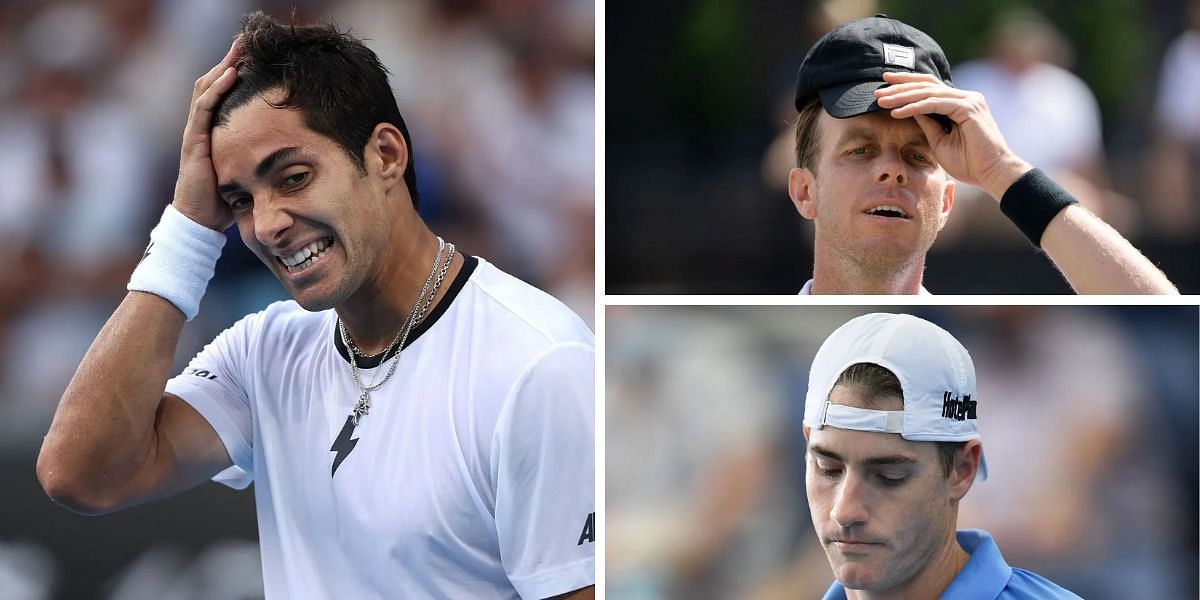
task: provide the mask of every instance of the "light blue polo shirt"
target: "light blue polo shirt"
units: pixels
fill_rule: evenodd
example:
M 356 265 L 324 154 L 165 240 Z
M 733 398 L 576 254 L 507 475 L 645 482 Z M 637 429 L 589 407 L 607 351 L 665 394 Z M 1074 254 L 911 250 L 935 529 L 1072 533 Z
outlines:
M 959 530 L 956 535 L 957 542 L 971 557 L 954 578 L 941 596 L 941 600 L 1081 600 L 1079 596 L 1034 573 L 1008 566 L 990 534 L 982 530 Z M 825 595 L 823 600 L 846 600 L 846 594 L 842 585 L 835 581 Z

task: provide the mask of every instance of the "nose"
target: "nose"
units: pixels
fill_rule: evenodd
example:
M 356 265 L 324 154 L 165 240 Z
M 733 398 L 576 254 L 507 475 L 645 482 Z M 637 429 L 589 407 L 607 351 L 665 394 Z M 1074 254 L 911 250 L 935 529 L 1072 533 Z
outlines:
M 902 186 L 906 184 L 908 178 L 902 157 L 898 151 L 889 150 L 882 153 L 877 161 L 877 166 L 876 183 L 881 185 L 890 184 Z
M 853 477 L 845 477 L 838 488 L 833 504 L 830 509 L 830 518 L 842 528 L 848 528 L 865 524 L 868 517 L 866 506 L 862 498 L 861 486 Z
M 269 246 L 276 245 L 283 239 L 285 233 L 295 221 L 288 211 L 278 203 L 269 197 L 260 201 L 256 198 L 253 206 L 254 234 L 259 243 Z

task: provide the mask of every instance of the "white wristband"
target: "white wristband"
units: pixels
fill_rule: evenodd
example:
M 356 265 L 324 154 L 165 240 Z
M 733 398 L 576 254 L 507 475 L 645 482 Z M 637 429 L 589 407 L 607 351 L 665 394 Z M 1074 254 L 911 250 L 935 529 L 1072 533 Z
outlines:
M 176 306 L 189 321 L 197 314 L 199 305 L 226 240 L 225 235 L 195 222 L 178 212 L 172 205 L 168 204 L 158 225 L 151 231 L 150 242 L 142 259 L 135 269 L 126 288 L 131 291 L 143 291 L 162 297 Z

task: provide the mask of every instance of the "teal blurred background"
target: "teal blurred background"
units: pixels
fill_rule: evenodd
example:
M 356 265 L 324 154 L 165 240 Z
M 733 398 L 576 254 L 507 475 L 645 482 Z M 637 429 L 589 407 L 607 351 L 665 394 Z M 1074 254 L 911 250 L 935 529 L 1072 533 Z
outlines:
M 1090 600 L 1184 600 L 1197 598 L 1200 387 L 1200 318 L 1196 306 L 806 306 L 609 306 L 606 312 L 606 463 L 605 518 L 607 595 L 611 600 L 819 599 L 834 578 L 814 532 L 805 491 L 803 408 L 812 359 L 827 336 L 854 316 L 874 312 L 912 313 L 937 324 L 955 336 L 970 353 L 976 370 L 980 433 L 990 472 L 987 481 L 976 481 L 959 506 L 958 527 L 989 530 L 1010 565 L 1038 573 Z

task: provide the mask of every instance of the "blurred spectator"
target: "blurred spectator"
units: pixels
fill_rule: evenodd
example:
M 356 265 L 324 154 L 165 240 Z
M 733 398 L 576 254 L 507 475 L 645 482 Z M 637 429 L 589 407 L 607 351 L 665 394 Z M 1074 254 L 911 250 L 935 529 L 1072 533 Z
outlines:
M 53 582 L 56 575 L 56 566 L 53 556 L 39 544 L 27 542 L 7 542 L 0 539 L 0 591 L 4 592 L 4 597 L 13 600 L 44 600 L 52 597 Z
M 758 536 L 749 536 L 760 543 L 745 543 L 770 479 L 773 434 L 778 410 L 758 361 L 759 349 L 738 323 L 708 321 L 696 328 L 690 314 L 613 309 L 608 312 L 609 345 L 606 426 L 607 593 L 612 597 L 633 599 L 676 598 L 700 599 L 738 597 L 756 574 L 756 558 L 765 548 Z
M 106 596 L 114 600 L 169 600 L 232 599 L 251 600 L 265 598 L 258 543 L 239 540 L 218 542 L 207 548 L 196 557 L 189 557 L 182 549 L 169 544 L 159 544 L 145 552 L 109 582 L 111 592 Z
M 1087 84 L 1067 69 L 1072 62 L 1070 44 L 1049 21 L 1036 12 L 1022 10 L 1001 16 L 989 40 L 987 56 L 957 65 L 953 71 L 954 86 L 983 93 L 1010 146 L 1021 156 L 1038 167 L 1053 171 L 1067 170 L 1090 176 L 1098 175 L 1101 144 L 1100 116 L 1096 100 Z
M 1194 174 L 1200 165 L 1200 102 L 1196 101 L 1200 93 L 1200 1 L 1194 0 L 1187 3 L 1186 21 L 1188 28 L 1168 46 L 1160 67 L 1153 133 L 1153 147 L 1148 165 L 1147 207 L 1151 223 L 1157 231 L 1172 238 L 1180 238 L 1193 232 L 1200 223 L 1200 194 Z
M 1068 70 L 1073 60 L 1070 43 L 1048 19 L 1031 9 L 1016 9 L 999 16 L 990 36 L 985 57 L 953 66 L 954 87 L 981 92 L 1008 144 L 1020 157 L 1051 175 L 1085 206 L 1119 230 L 1127 232 L 1133 223 L 1128 200 L 1111 190 L 1105 163 L 1099 106 L 1087 83 Z M 981 233 L 1024 244 L 1024 240 L 1010 222 L 999 214 L 998 204 L 981 190 L 959 183 L 956 196 L 955 216 L 944 235 L 949 239 L 968 230 L 974 238 Z
M 17 48 L 24 70 L 9 101 L 0 107 L 0 218 L 0 248 L 17 266 L 0 274 L 0 332 L 0 406 L 7 444 L 35 445 L 73 368 L 66 364 L 73 356 L 76 361 L 104 320 L 103 314 L 122 295 L 128 274 L 139 258 L 152 211 L 150 176 L 157 164 L 148 150 L 135 107 L 106 94 L 102 86 L 115 42 L 109 15 L 90 3 L 51 3 L 24 22 Z M 48 357 L 39 369 L 29 369 L 29 360 Z
M 1086 598 L 1143 596 L 1164 598 L 1185 596 L 1166 568 L 1175 550 L 1166 542 L 1179 516 L 1168 473 L 1152 462 L 1128 461 L 1130 453 L 1147 454 L 1154 441 L 1142 433 L 1157 430 L 1156 418 L 1172 400 L 1168 398 L 1151 399 L 1146 375 L 1139 371 L 1133 343 L 1110 314 L 1065 307 L 997 307 L 968 311 L 963 316 L 983 324 L 961 338 L 977 364 L 979 398 L 989 398 L 987 418 L 979 420 L 985 448 L 1004 448 L 1000 453 L 989 452 L 989 480 L 966 496 L 960 511 L 960 526 L 985 528 L 993 533 L 1012 565 L 1034 565 L 1051 578 Z
M 194 82 L 227 50 L 237 23 L 241 16 L 257 7 L 258 3 L 247 0 L 226 0 L 218 2 L 187 2 L 180 0 L 107 0 L 116 42 L 112 76 L 107 79 L 108 90 L 118 101 L 137 110 L 139 127 L 160 163 L 155 178 L 161 192 L 169 195 L 173 188 L 181 137 Z M 155 199 L 164 203 L 170 196 Z

